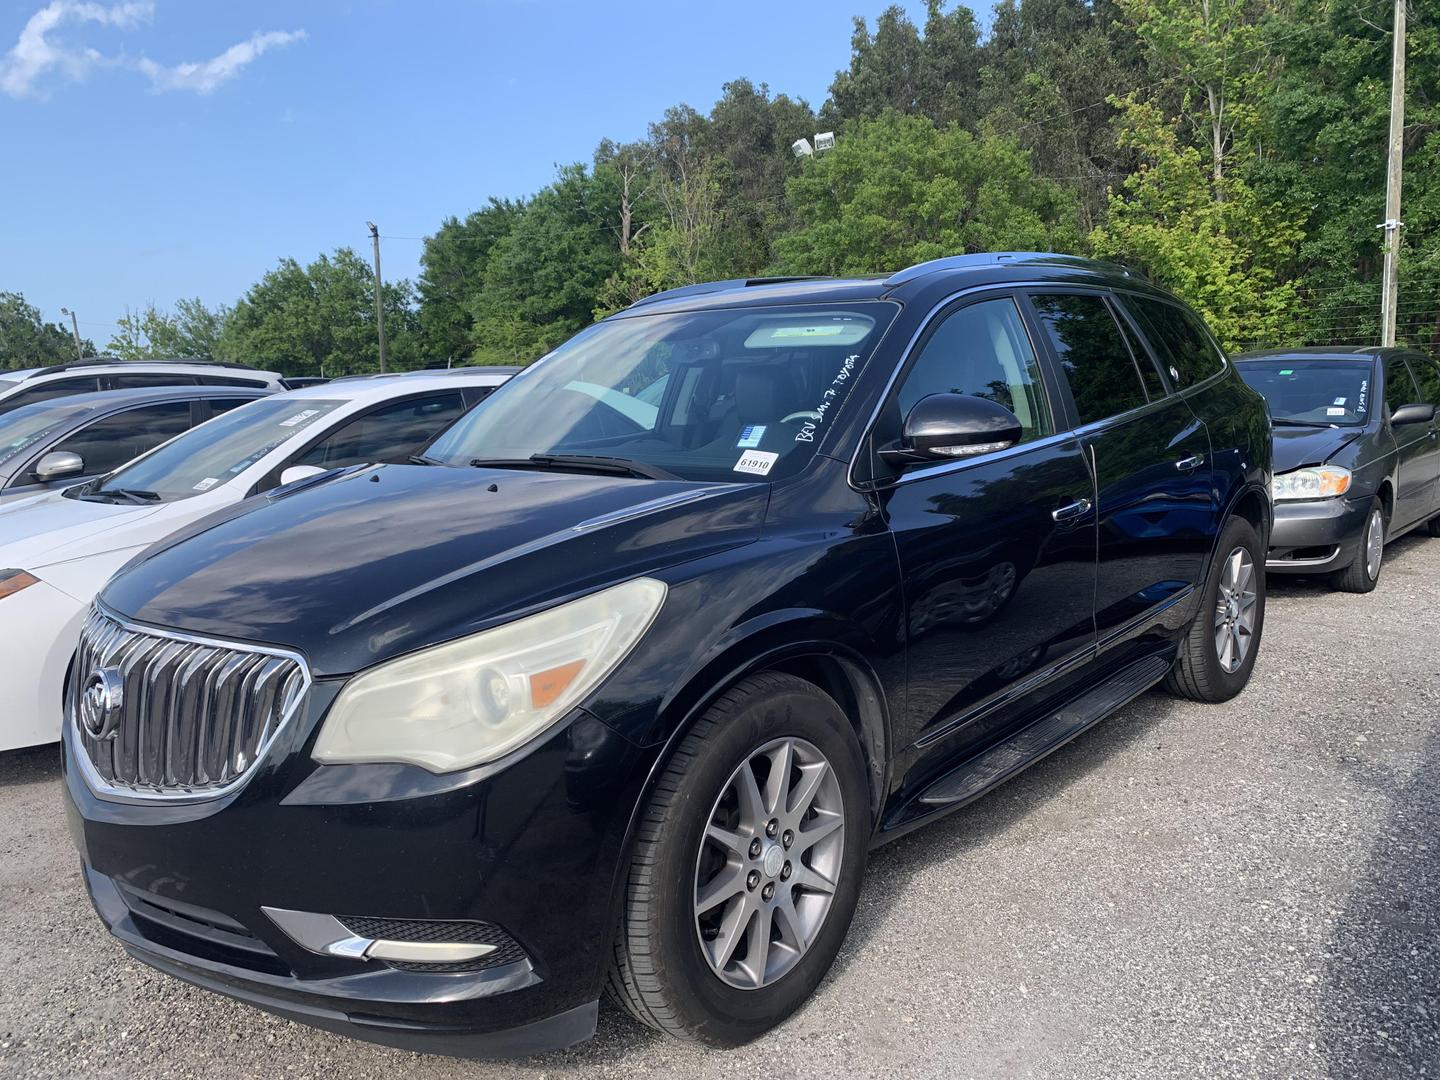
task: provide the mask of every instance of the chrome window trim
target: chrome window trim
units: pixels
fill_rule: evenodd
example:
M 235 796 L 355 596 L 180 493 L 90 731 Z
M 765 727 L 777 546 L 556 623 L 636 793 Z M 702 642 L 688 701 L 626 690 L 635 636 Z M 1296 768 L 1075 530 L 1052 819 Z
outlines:
M 88 787 L 97 795 L 109 801 L 132 803 L 194 804 L 214 801 L 236 792 L 247 784 L 273 745 L 308 701 L 313 682 L 310 666 L 302 653 L 284 648 L 231 641 L 159 627 L 125 618 L 107 607 L 97 599 L 93 609 L 130 632 L 204 647 L 276 657 L 296 662 L 302 677 L 301 688 L 290 708 L 283 714 L 268 737 L 257 748 L 251 765 L 228 784 L 201 792 L 183 792 L 145 791 L 109 784 L 96 769 L 84 744 L 78 718 L 70 707 L 70 693 L 65 694 L 66 722 L 74 752 L 73 756 Z M 75 678 L 85 677 L 76 672 Z

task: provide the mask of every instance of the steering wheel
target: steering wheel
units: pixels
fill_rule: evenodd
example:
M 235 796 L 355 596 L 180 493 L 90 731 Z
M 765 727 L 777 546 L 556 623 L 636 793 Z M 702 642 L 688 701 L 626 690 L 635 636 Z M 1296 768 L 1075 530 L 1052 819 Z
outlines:
M 803 410 L 788 414 L 780 421 L 782 424 L 804 419 L 819 421 L 822 415 L 819 412 L 811 410 Z

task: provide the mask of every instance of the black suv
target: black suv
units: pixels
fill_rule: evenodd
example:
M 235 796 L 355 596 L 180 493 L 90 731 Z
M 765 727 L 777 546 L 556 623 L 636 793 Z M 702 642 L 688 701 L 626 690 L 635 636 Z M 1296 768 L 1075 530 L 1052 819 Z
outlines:
M 1440 534 L 1440 434 L 1435 411 L 1440 404 L 1440 363 L 1419 351 L 1398 348 L 1311 349 L 1259 351 L 1234 358 L 1241 376 L 1266 398 L 1274 419 L 1276 519 L 1266 565 L 1273 572 L 1327 575 L 1333 587 L 1358 594 L 1373 591 L 1380 575 L 1385 544 L 1411 530 L 1425 526 L 1433 537 Z
M 589 1036 L 603 989 L 643 1021 L 671 1034 L 726 1046 L 756 1037 L 802 1004 L 832 963 L 852 917 L 868 850 L 972 801 L 1160 681 L 1188 697 L 1221 702 L 1246 685 L 1262 635 L 1271 442 L 1264 400 L 1241 381 L 1199 319 L 1172 298 L 1121 269 L 1060 256 L 1020 254 L 941 259 L 882 279 L 719 282 L 657 295 L 587 330 L 515 378 L 431 445 L 417 464 L 357 470 L 192 529 L 146 553 L 106 587 L 85 627 L 68 692 L 65 759 L 70 818 L 98 913 L 135 956 L 171 974 L 308 1023 L 389 1044 L 482 1055 L 540 1050 Z

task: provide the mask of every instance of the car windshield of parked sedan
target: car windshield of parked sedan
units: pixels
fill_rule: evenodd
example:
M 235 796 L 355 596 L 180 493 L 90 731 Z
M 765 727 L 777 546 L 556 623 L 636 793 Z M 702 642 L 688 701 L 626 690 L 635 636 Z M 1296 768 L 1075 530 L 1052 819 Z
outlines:
M 862 368 L 898 308 L 886 301 L 845 305 L 777 306 L 624 317 L 591 327 L 499 389 L 483 406 L 459 421 L 425 452 L 429 459 L 457 465 L 562 468 L 692 480 L 772 480 L 799 472 L 833 424 Z
M 59 407 L 47 402 L 20 407 L 0 416 L 0 465 L 5 463 L 45 438 L 47 434 L 70 419 L 83 406 Z
M 1366 423 L 1373 396 L 1374 370 L 1370 361 L 1276 359 L 1240 362 L 1236 367 L 1246 382 L 1265 397 L 1276 423 L 1318 426 L 1358 426 Z
M 266 455 L 345 403 L 339 400 L 293 399 L 280 395 L 242 405 L 175 438 L 141 458 L 92 483 L 67 490 L 68 496 L 83 499 L 141 501 L 174 501 L 202 494 L 231 480 Z

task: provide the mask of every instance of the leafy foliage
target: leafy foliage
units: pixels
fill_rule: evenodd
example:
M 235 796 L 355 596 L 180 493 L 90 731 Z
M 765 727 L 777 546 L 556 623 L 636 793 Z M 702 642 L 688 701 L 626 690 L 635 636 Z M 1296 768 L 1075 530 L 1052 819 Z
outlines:
M 174 313 L 166 313 L 150 303 L 143 312 L 133 313 L 128 311 L 117 324 L 117 330 L 108 343 L 107 352 L 124 360 L 164 359 L 214 359 L 224 324 L 231 310 L 223 305 L 214 309 L 209 308 L 198 298 L 177 300 Z
M 39 310 L 25 300 L 19 292 L 0 292 L 0 370 L 10 370 L 61 363 L 77 359 L 75 338 L 70 330 L 59 324 L 45 322 Z M 95 346 L 87 339 L 82 339 L 81 345 L 85 356 L 96 356 Z

